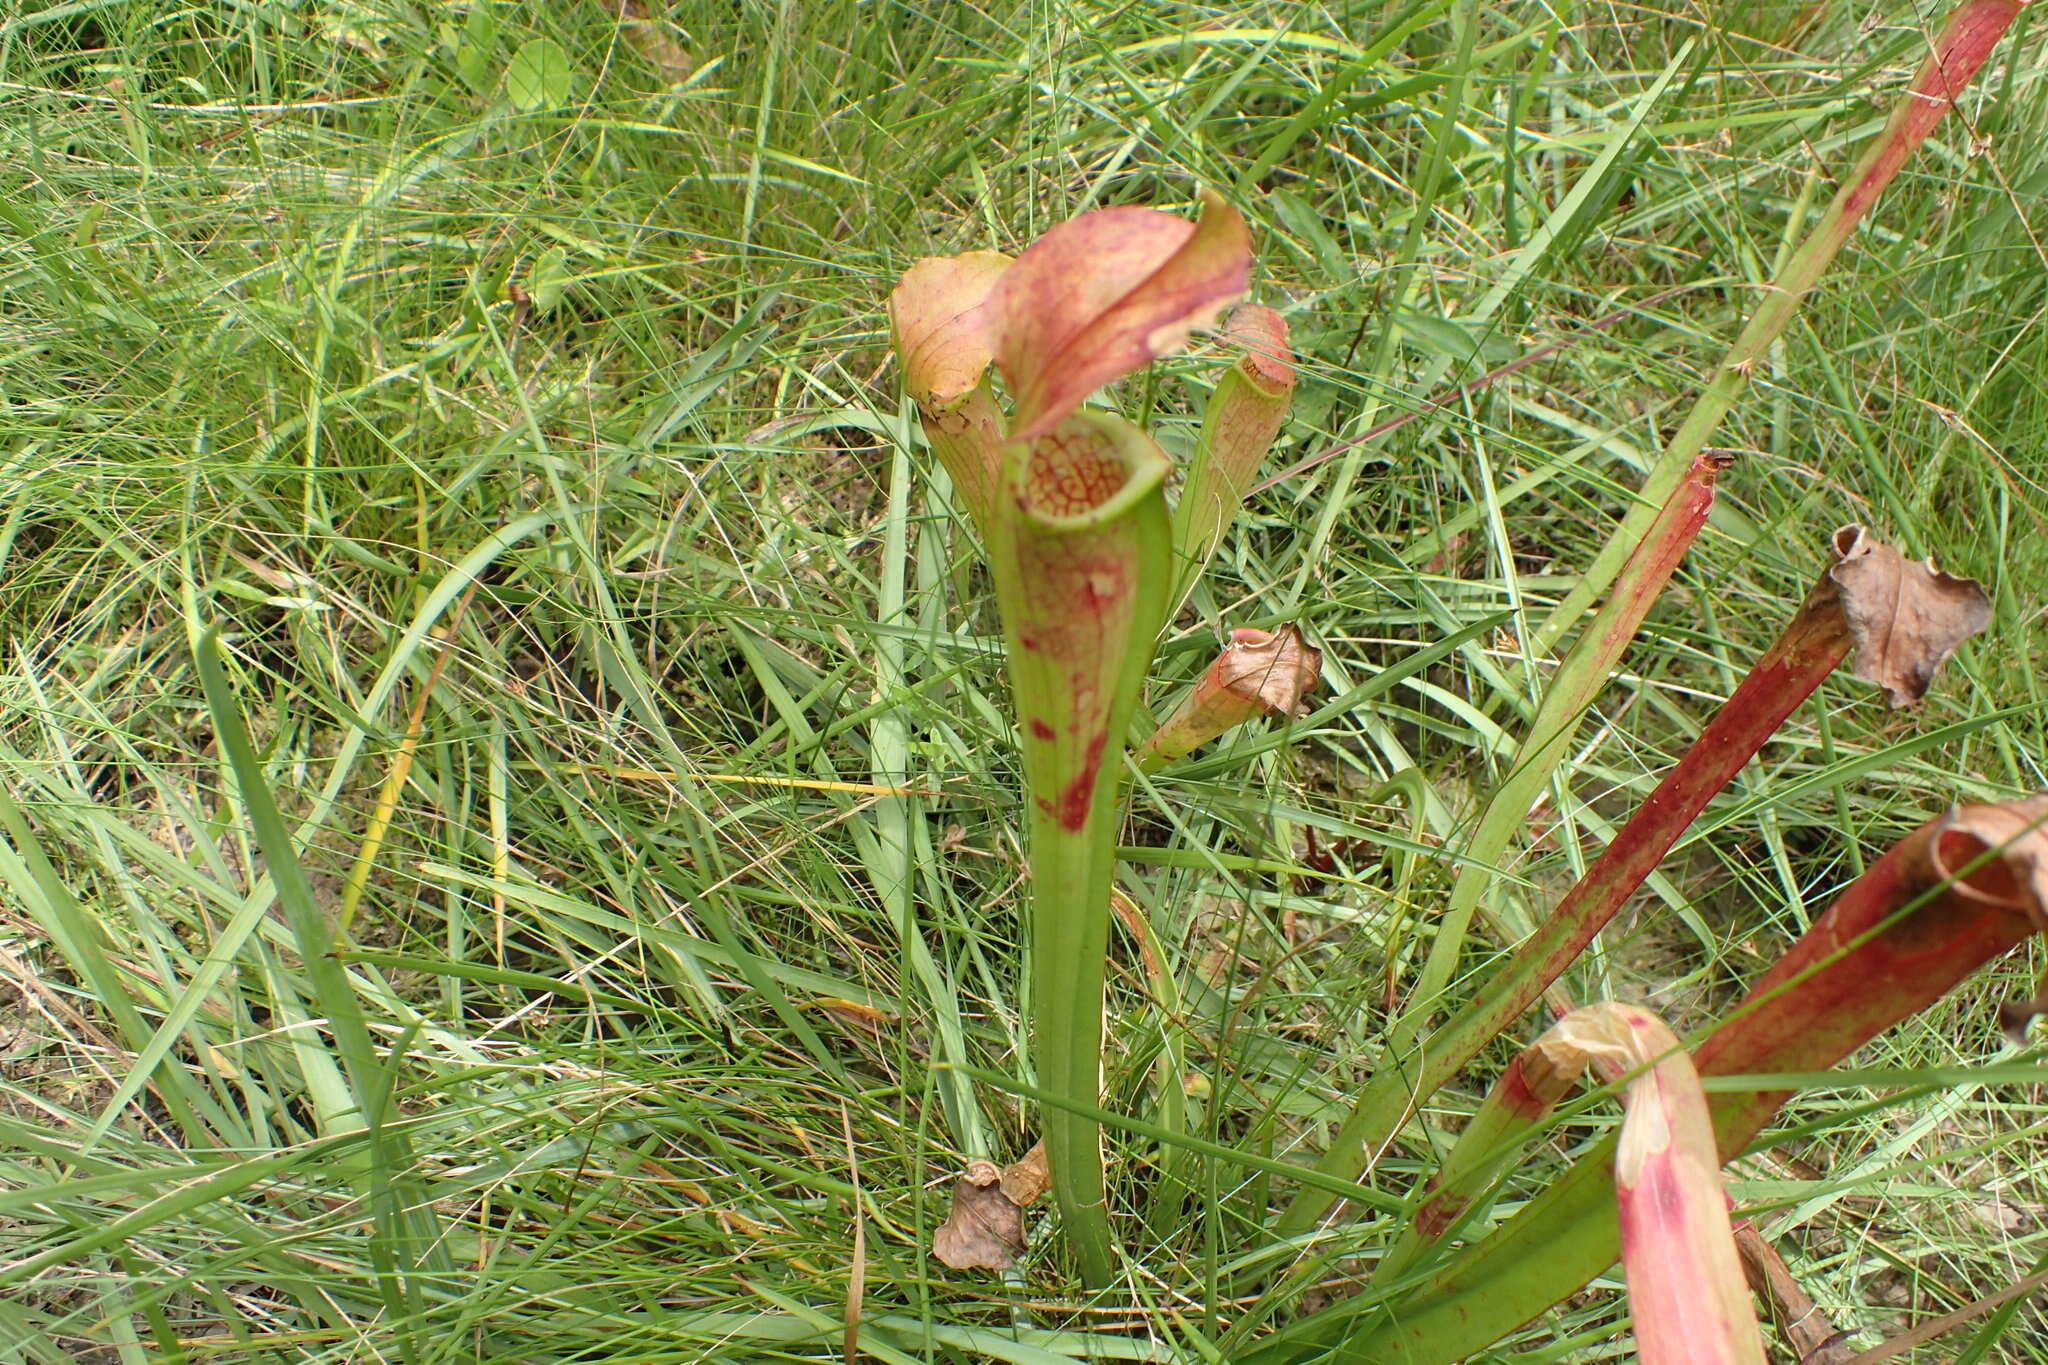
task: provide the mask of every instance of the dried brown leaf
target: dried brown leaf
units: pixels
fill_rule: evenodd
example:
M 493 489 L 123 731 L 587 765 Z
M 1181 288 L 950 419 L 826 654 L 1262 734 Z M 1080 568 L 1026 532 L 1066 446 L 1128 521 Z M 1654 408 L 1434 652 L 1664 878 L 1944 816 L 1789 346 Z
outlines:
M 1293 718 L 1306 712 L 1305 698 L 1320 680 L 1321 652 L 1306 644 L 1293 626 L 1283 626 L 1277 633 L 1253 628 L 1232 629 L 1229 642 L 1195 685 L 1137 753 L 1139 764 L 1149 771 L 1181 757 L 1236 726 L 1262 715 Z
M 1304 699 L 1320 680 L 1321 653 L 1304 642 L 1297 629 L 1288 625 L 1273 633 L 1253 628 L 1232 629 L 1230 641 L 1209 672 L 1214 684 L 1246 702 L 1253 702 L 1274 716 L 1296 716 L 1304 711 Z
M 1877 541 L 1864 526 L 1852 524 L 1838 529 L 1833 537 L 1837 562 L 1828 574 L 1840 591 L 1842 607 L 1855 641 L 1854 675 L 1881 687 L 1891 708 L 1918 704 L 1943 660 L 1963 641 L 1983 630 L 1990 618 L 1990 603 L 1980 583 L 1936 570 L 1932 561 L 1910 562 L 1895 548 Z
M 974 1161 L 954 1184 L 950 1214 L 934 1233 L 932 1247 L 934 1254 L 950 1268 L 1003 1270 L 1013 1265 L 1026 1244 L 1022 1209 L 1002 1191 L 1003 1172 L 990 1161 Z
M 1050 1186 L 1050 1176 L 1043 1140 L 1036 1144 L 1017 1162 L 1003 1169 L 998 1184 L 1005 1197 L 1020 1208 L 1028 1206 L 1041 1197 Z
M 932 1247 L 939 1259 L 953 1269 L 1008 1269 L 1026 1246 L 1023 1209 L 1042 1197 L 1051 1185 L 1045 1146 L 1041 1140 L 1016 1162 L 1001 1168 L 986 1160 L 973 1161 L 953 1185 L 951 1213 L 935 1232 Z
M 618 7 L 620 38 L 655 72 L 673 82 L 687 78 L 696 69 L 696 61 L 677 36 L 673 25 L 653 16 L 648 5 L 636 0 L 622 0 Z

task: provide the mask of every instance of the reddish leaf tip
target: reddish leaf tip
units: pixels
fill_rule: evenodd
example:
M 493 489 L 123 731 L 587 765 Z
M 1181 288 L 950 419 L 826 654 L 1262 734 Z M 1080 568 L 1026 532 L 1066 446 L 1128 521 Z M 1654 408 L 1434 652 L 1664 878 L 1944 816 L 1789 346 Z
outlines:
M 1276 398 L 1291 391 L 1296 380 L 1289 342 L 1289 331 L 1286 319 L 1272 308 L 1255 304 L 1241 304 L 1232 312 L 1225 327 L 1226 339 L 1245 353 L 1237 364 L 1240 372 L 1267 397 Z

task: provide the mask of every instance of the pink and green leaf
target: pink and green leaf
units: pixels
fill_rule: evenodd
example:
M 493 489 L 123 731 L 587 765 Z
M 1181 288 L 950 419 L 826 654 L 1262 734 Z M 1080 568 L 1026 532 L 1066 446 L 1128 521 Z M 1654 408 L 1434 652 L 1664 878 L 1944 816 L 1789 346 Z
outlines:
M 1735 1244 L 1706 1097 L 1693 1062 L 1664 1022 L 1644 1009 L 1608 1003 L 1572 1012 L 1555 1030 L 1589 1055 L 1602 1055 L 1616 1068 L 1631 1073 L 1623 1091 L 1626 1114 L 1615 1151 L 1615 1189 L 1621 1251 L 1641 1365 L 1766 1365 L 1761 1334 Z
M 1226 324 L 1225 337 L 1243 353 L 1220 379 L 1205 408 L 1203 424 L 1174 515 L 1174 534 L 1182 584 L 1191 585 L 1206 567 L 1238 513 L 1261 464 L 1285 422 L 1296 382 L 1285 319 L 1271 308 L 1248 304 L 1237 307 Z
M 1201 218 L 1197 223 L 1151 209 L 1123 206 L 1094 210 L 1056 226 L 1028 246 L 995 285 L 988 301 L 989 340 L 1013 402 L 1012 433 L 1027 442 L 1049 432 L 1096 390 L 1139 369 L 1180 346 L 1195 328 L 1205 326 L 1248 288 L 1251 257 L 1248 229 L 1234 207 L 1205 191 Z
M 1168 462 L 1156 444 L 1131 424 L 1105 413 L 1075 413 L 1042 438 L 1007 448 L 1003 498 L 990 537 L 991 566 L 1004 623 L 1029 805 L 1035 1034 L 1030 1043 L 1040 1085 L 1052 1095 L 1092 1108 L 1098 1100 L 1103 1032 L 1103 991 L 1120 783 L 1128 729 L 1166 610 L 1171 573 L 1170 535 L 1163 491 Z M 1099 1125 L 1059 1106 L 1046 1107 L 1043 1128 L 1057 1202 L 1085 1279 L 1099 1286 L 1113 1273 Z
M 1529 1136 L 1591 1063 L 1624 1082 L 1625 1116 L 1615 1163 L 1615 1188 L 1624 1261 L 1640 1357 L 1648 1365 L 1763 1365 L 1761 1340 L 1733 1237 L 1704 1093 L 1691 1060 L 1661 1019 L 1633 1006 L 1603 1003 L 1574 1010 L 1515 1058 L 1456 1142 L 1407 1232 L 1375 1269 L 1375 1285 L 1395 1280 L 1448 1231 L 1492 1185 Z
M 1010 258 L 994 251 L 973 251 L 954 257 L 921 258 L 903 275 L 888 301 L 891 338 L 927 439 L 970 516 L 985 529 L 999 488 L 1006 423 L 986 377 L 993 358 L 984 307 L 991 289 L 1011 263 Z
M 1474 909 L 1497 876 L 1495 867 L 1570 743 L 1577 724 L 1707 518 L 1718 477 L 1729 458 L 1709 453 L 1695 461 L 1685 480 L 1668 497 L 1649 536 L 1640 544 L 1615 588 L 1553 678 L 1526 732 L 1530 738 L 1481 814 L 1413 996 L 1416 1002 L 1389 1033 L 1389 1060 L 1368 1085 L 1317 1166 L 1324 1174 L 1353 1179 L 1406 1118 L 1410 1095 L 1424 1094 L 1407 1064 L 1432 1005 L 1448 981 Z M 1278 1226 L 1286 1233 L 1304 1232 L 1326 1212 L 1332 1202 L 1323 1192 L 1304 1188 L 1282 1214 Z
M 1033 892 L 1034 1062 L 1043 1088 L 1061 1100 L 1092 1109 L 1098 1097 L 1102 1041 L 1102 995 L 1120 782 L 1131 716 L 1168 606 L 1173 577 L 1172 537 L 1164 498 L 1166 458 L 1148 437 L 1121 419 L 1078 410 L 1089 394 L 1176 347 L 1246 290 L 1251 257 L 1245 222 L 1221 199 L 1207 193 L 1199 222 L 1130 206 L 1091 212 L 1051 229 L 1013 261 L 990 251 L 919 261 L 905 274 L 889 300 L 891 335 L 928 440 L 985 536 L 1005 631 L 1027 788 Z M 1099 1128 L 1057 1103 L 1044 1116 L 1047 1152 L 1064 1221 L 1086 1280 L 1101 1285 L 1112 1272 Z M 988 380 L 991 363 L 999 367 L 1015 409 L 1006 422 Z
M 1840 527 L 1831 540 L 1834 563 L 1825 570 L 1789 623 L 1672 769 L 1544 921 L 1465 1005 L 1394 1065 L 1384 1064 L 1357 1102 L 1354 1141 L 1376 1151 L 1406 1115 L 1409 1095 L 1432 1093 L 1513 1023 L 1572 965 L 1700 814 L 1831 672 L 1852 656 L 1856 675 L 1881 686 L 1892 706 L 1916 704 L 1943 658 L 1988 621 L 1989 600 L 1981 586 L 1908 561 L 1859 525 Z

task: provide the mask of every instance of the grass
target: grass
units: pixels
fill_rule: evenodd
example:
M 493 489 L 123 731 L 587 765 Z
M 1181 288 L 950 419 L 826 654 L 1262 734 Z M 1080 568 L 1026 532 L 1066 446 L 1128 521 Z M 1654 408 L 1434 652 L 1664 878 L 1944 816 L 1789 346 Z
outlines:
M 1936 9 L 1723 5 L 1683 13 L 1426 6 L 707 4 L 623 28 L 608 7 L 101 3 L 19 7 L 0 21 L 0 965 L 0 1361 L 750 1361 L 836 1357 L 849 1309 L 876 1360 L 1218 1359 L 1290 1310 L 1245 1288 L 1288 1261 L 1262 1231 L 1353 1096 L 1430 948 L 1463 830 L 1510 757 L 1548 664 L 1521 648 L 1628 505 L 1628 489 L 1923 48 Z M 915 255 L 1021 243 L 1086 206 L 1190 203 L 1197 183 L 1232 193 L 1255 226 L 1261 299 L 1288 312 L 1304 375 L 1276 468 L 1314 456 L 1535 345 L 1574 339 L 1554 356 L 1260 493 L 1159 656 L 1153 706 L 1206 665 L 1220 626 L 1297 622 L 1324 650 L 1333 704 L 1288 735 L 1257 733 L 1138 784 L 1123 886 L 1148 922 L 1154 969 L 1126 936 L 1112 947 L 1111 1159 L 1126 1282 L 1111 1302 L 1079 1304 L 1056 1239 L 1006 1281 L 945 1272 L 924 1251 L 963 1160 L 1018 1157 L 1036 1134 L 1023 1094 L 1016 781 L 988 591 L 901 412 L 878 303 Z M 1844 520 L 1994 583 L 1995 619 L 1910 719 L 1835 681 L 1720 803 L 1570 988 L 1648 1000 L 1684 1031 L 1727 1002 L 1876 850 L 1942 804 L 2048 786 L 2040 584 L 2048 580 L 2048 94 L 2040 23 L 2024 17 L 2005 50 L 1840 259 L 1718 440 L 1742 454 L 1711 523 L 1600 703 L 1491 903 L 1509 924 L 1539 915 L 1774 632 Z M 2031 979 L 2020 961 L 1859 1056 L 1871 1077 L 1807 1089 L 1733 1187 L 1840 1325 L 1875 1332 L 1966 1304 L 2042 1263 L 2042 1070 L 1996 1041 L 1993 1002 Z M 1628 1349 L 1611 1285 L 1518 1332 L 1500 1360 L 1606 1360 Z M 1364 1208 L 1395 1206 L 1484 1093 L 1482 1067 L 1374 1170 Z M 1218 353 L 1199 347 L 1120 396 L 1183 449 Z M 1600 1109 L 1571 1116 L 1503 1194 L 1511 1208 L 1600 1128 Z M 2023 1306 L 1981 1359 L 2048 1360 L 2048 1329 Z M 1399 1224 L 1368 1216 L 1320 1248 L 1369 1261 Z M 1382 689 L 1374 680 L 1459 632 L 1463 641 Z M 1307 830 L 1340 856 L 1321 874 L 1297 857 Z M 1909 1358 L 1956 1360 L 1965 1333 Z

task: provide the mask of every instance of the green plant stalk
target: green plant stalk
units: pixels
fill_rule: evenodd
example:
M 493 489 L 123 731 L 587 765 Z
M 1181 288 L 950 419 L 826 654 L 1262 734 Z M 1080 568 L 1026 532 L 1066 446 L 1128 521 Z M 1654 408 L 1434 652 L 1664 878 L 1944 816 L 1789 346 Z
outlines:
M 1694 460 L 1685 479 L 1666 501 L 1658 518 L 1617 581 L 1616 588 L 1558 670 L 1530 726 L 1525 749 L 1480 816 L 1410 1006 L 1390 1032 L 1386 1052 L 1397 1056 L 1408 1052 L 1453 969 L 1475 907 L 1497 876 L 1496 864 L 1569 745 L 1578 720 L 1607 681 L 1608 674 L 1708 516 L 1719 472 L 1730 462 L 1725 455 L 1706 454 Z M 1317 1165 L 1323 1173 L 1352 1179 L 1362 1170 L 1384 1135 L 1374 1133 L 1386 1087 L 1402 1083 L 1397 1079 L 1368 1088 Z M 1284 1236 L 1306 1231 L 1329 1209 L 1328 1198 L 1312 1190 L 1302 1190 L 1276 1224 Z
M 1209 399 L 1183 488 L 1174 508 L 1173 535 L 1177 560 L 1179 596 L 1183 597 L 1202 575 L 1239 511 L 1257 470 L 1285 422 L 1295 384 L 1283 320 L 1270 309 L 1247 304 L 1232 317 L 1232 337 L 1244 347 L 1244 354 L 1226 370 Z
M 1870 866 L 1761 979 L 1693 1055 L 1702 1077 L 1824 1071 L 1890 1026 L 1930 1006 L 1980 966 L 2027 939 L 2048 907 L 2048 796 L 1996 806 L 1966 807 L 1926 823 Z M 1443 1365 L 1466 1358 L 1579 1288 L 1614 1262 L 1621 1248 L 1614 1189 L 1615 1143 L 1611 1138 L 1595 1148 L 1488 1236 L 1453 1259 L 1420 1288 L 1392 1302 L 1369 1294 L 1303 1319 L 1245 1357 L 1245 1365 L 1315 1360 Z M 1709 1099 L 1717 1146 L 1724 1160 L 1742 1151 L 1791 1092 L 1751 1090 L 1716 1094 Z
M 1824 574 L 1797 613 L 1680 759 L 1534 933 L 1521 944 L 1467 1004 L 1415 1046 L 1387 1051 L 1361 1095 L 1340 1142 L 1350 1141 L 1366 1152 L 1377 1151 L 1407 1119 L 1412 1095 L 1430 1095 L 1515 1021 L 1573 963 L 1706 807 L 1848 654 L 1851 638 L 1831 579 Z
M 1641 541 L 1659 504 L 1679 482 L 1727 414 L 1750 389 L 1753 375 L 1869 209 L 1967 85 L 2020 11 L 2020 0 L 1969 0 L 1955 9 L 1909 88 L 1895 104 L 1885 126 L 1842 182 L 1832 201 L 1769 284 L 1763 300 L 1728 350 L 1682 425 L 1670 439 L 1645 480 L 1638 502 L 1574 587 L 1536 632 L 1530 645 L 1537 654 L 1548 652 L 1614 578 L 1634 546 Z
M 1014 447 L 1006 459 L 1005 494 L 992 521 L 991 567 L 1004 625 L 1028 799 L 1034 1033 L 1031 1050 L 1039 1084 L 1051 1097 L 1093 1107 L 1100 1092 L 1104 985 L 1121 777 L 1129 725 L 1167 607 L 1172 575 L 1170 527 L 1163 492 L 1168 460 L 1153 442 L 1131 424 L 1106 414 L 1080 412 L 1028 447 Z M 1083 1277 L 1092 1287 L 1108 1284 L 1113 1272 L 1099 1123 L 1053 1102 L 1040 1113 L 1054 1192 Z
M 1585 1058 L 1569 1050 L 1555 1048 L 1545 1038 L 1519 1052 L 1492 1086 L 1480 1108 L 1462 1130 L 1432 1181 L 1430 1191 L 1395 1245 L 1375 1266 L 1371 1283 L 1379 1286 L 1397 1280 L 1427 1251 L 1476 1211 L 1475 1202 L 1498 1178 L 1520 1145 L 1539 1123 L 1543 1122 L 1581 1074 Z
M 977 528 L 986 528 L 995 502 L 1000 470 L 999 455 L 1004 442 L 1004 419 L 985 378 L 948 406 L 919 406 L 920 424 L 928 443 L 952 482 L 954 494 Z
M 956 993 L 941 974 L 916 919 L 914 829 L 921 818 L 917 797 L 907 794 L 879 798 L 874 808 L 873 843 L 860 845 L 878 901 L 886 907 L 896 928 L 900 954 L 924 990 L 941 1057 L 963 1061 L 967 1055 Z M 909 442 L 899 441 L 891 464 L 883 565 L 876 605 L 878 624 L 908 623 L 906 576 L 914 557 L 911 545 Z M 876 715 L 870 728 L 870 779 L 879 787 L 909 788 L 913 763 L 907 710 L 892 706 Z M 942 1070 L 936 1077 L 952 1134 L 970 1159 L 987 1158 L 991 1150 L 982 1114 L 976 1106 L 970 1082 L 956 1073 Z M 905 640 L 884 630 L 874 636 L 874 668 L 878 697 L 902 696 L 908 689 Z
M 1395 1280 L 1454 1227 L 1483 1208 L 1481 1200 L 1519 1148 L 1591 1064 L 1622 1089 L 1626 1115 L 1618 1140 L 1615 1189 L 1622 1251 L 1639 1352 L 1645 1364 L 1728 1362 L 1763 1365 L 1761 1338 L 1737 1256 L 1707 1104 L 1693 1061 L 1660 1018 L 1634 1006 L 1605 1002 L 1573 1011 L 1513 1059 L 1446 1158 L 1432 1194 L 1417 1211 L 1401 1241 L 1374 1269 L 1375 1288 Z
M 1189 1131 L 1186 1052 L 1180 1033 L 1183 1003 L 1178 981 L 1168 967 L 1166 950 L 1142 908 L 1119 889 L 1112 892 L 1112 910 L 1128 935 L 1135 942 L 1159 1024 L 1154 1079 L 1157 1097 L 1154 1118 L 1162 1134 L 1157 1182 L 1146 1218 L 1146 1233 L 1160 1242 L 1174 1235 L 1184 1223 L 1184 1205 L 1196 1192 L 1188 1173 L 1190 1155 L 1176 1142 Z

